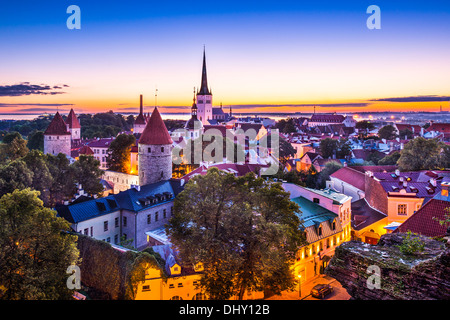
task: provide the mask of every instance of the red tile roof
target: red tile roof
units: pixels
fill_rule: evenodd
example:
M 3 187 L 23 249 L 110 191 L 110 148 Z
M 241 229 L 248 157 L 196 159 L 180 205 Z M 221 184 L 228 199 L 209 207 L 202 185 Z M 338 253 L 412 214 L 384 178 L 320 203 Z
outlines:
M 66 124 L 63 119 L 61 115 L 57 112 L 52 120 L 50 124 L 44 133 L 44 135 L 72 135 L 70 134 L 72 133 L 68 132 Z
M 332 114 L 313 114 L 310 119 L 309 122 L 325 122 L 329 123 L 331 122 L 342 123 L 345 119 L 346 118 L 342 115 Z
M 442 236 L 446 234 L 446 227 L 442 225 L 437 221 L 433 219 L 435 218 L 440 220 L 444 220 L 444 214 L 450 210 L 445 208 L 450 208 L 450 202 L 441 200 L 431 199 L 415 213 L 397 228 L 394 232 L 406 232 L 410 231 L 414 233 L 418 233 L 425 236 L 432 237 L 438 236 Z
M 450 123 L 434 123 L 430 125 L 426 130 L 428 132 L 434 131 L 438 131 L 444 133 L 450 133 Z
M 150 145 L 163 145 L 172 144 L 173 142 L 169 133 L 162 119 L 156 106 L 151 115 L 150 119 L 149 119 L 145 128 L 139 140 L 139 144 Z
M 73 109 L 71 109 L 69 114 L 66 120 L 66 124 L 68 124 L 70 129 L 77 128 L 81 128 L 80 124 L 75 113 Z
M 146 120 L 144 115 L 141 113 L 139 113 L 139 114 L 135 120 L 134 124 L 135 122 L 135 124 L 144 125 L 146 124 Z
M 360 190 L 365 191 L 365 174 L 363 173 L 348 167 L 344 167 L 333 173 L 333 174 L 330 176 L 343 181 L 351 185 Z

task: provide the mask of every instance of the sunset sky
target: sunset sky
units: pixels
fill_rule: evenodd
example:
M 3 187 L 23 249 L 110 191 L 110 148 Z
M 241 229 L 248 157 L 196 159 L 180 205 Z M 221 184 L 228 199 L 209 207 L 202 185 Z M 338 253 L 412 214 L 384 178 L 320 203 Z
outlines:
M 31 113 L 54 112 L 57 108 L 64 114 L 73 107 L 78 113 L 112 111 L 125 113 L 138 111 L 139 95 L 143 93 L 148 112 L 155 104 L 155 89 L 158 89 L 157 105 L 165 112 L 189 112 L 194 88 L 200 85 L 203 45 L 206 49 L 208 81 L 213 93 L 213 105 L 233 106 L 234 112 L 311 112 L 316 104 L 318 112 L 407 111 L 421 110 L 438 111 L 441 104 L 445 111 L 450 111 L 450 1 L 234 1 L 65 1 L 54 1 L 1 1 L 0 6 L 0 113 Z M 66 26 L 67 6 L 77 4 L 81 10 L 81 30 L 69 30 Z M 381 10 L 381 30 L 369 30 L 366 26 L 367 6 L 377 4 Z

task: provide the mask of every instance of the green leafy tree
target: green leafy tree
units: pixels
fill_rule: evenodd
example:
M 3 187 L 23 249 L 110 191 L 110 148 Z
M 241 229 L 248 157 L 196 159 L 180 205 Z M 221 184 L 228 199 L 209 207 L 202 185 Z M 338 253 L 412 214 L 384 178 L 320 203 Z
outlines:
M 275 293 L 295 288 L 295 281 L 290 267 L 295 258 L 296 251 L 304 242 L 304 237 L 299 228 L 301 223 L 295 212 L 299 212 L 298 206 L 289 200 L 289 194 L 284 191 L 280 184 L 268 182 L 251 174 L 239 178 L 212 167 L 205 176 L 197 176 L 191 179 L 183 191 L 176 197 L 174 214 L 168 224 L 167 230 L 172 242 L 179 251 L 182 263 L 187 267 L 202 261 L 205 270 L 200 281 L 200 288 L 212 299 L 228 299 L 235 295 L 242 299 L 245 290 L 269 290 Z
M 401 154 L 400 151 L 396 151 L 391 154 L 386 156 L 378 161 L 378 165 L 396 165 L 399 159 Z
M 326 163 L 324 167 L 320 172 L 318 175 L 318 179 L 316 183 L 316 188 L 322 189 L 326 187 L 326 181 L 329 179 L 330 175 L 337 171 L 343 167 L 340 163 L 333 161 L 331 161 Z
M 50 206 L 52 207 L 59 203 L 63 202 L 65 200 L 70 200 L 76 192 L 76 186 L 74 174 L 74 171 L 70 165 L 69 161 L 65 155 L 61 153 L 55 156 L 50 154 L 46 154 L 47 160 L 47 165 L 53 179 L 52 184 L 50 188 Z
M 16 189 L 24 189 L 32 185 L 33 179 L 33 172 L 29 169 L 24 161 L 19 159 L 14 161 L 10 162 L 6 165 L 0 167 L 0 196 L 4 195 L 4 194 L 13 192 Z
M 65 272 L 69 266 L 78 263 L 78 251 L 76 247 L 76 236 L 65 233 L 70 230 L 70 223 L 62 218 L 58 218 L 53 210 L 43 207 L 42 201 L 38 198 L 39 192 L 26 189 L 24 190 L 17 190 L 0 198 L 0 299 L 11 300 L 70 299 L 71 293 L 66 284 L 68 276 Z
M 351 153 L 351 147 L 349 141 L 345 139 L 341 139 L 337 140 L 329 138 L 322 139 L 319 146 L 321 154 L 324 159 L 332 158 L 334 156 L 339 159 L 345 158 L 347 156 Z
M 12 131 L 6 134 L 5 135 L 2 140 L 3 143 L 8 144 L 12 142 L 15 138 L 23 138 L 21 134 L 19 132 L 15 131 Z
M 413 139 L 414 137 L 414 135 L 412 131 L 406 128 L 404 129 L 403 129 L 399 131 L 399 135 L 400 139 Z
M 47 157 L 40 151 L 36 150 L 32 150 L 24 157 L 22 159 L 26 164 L 28 169 L 33 173 L 32 183 L 28 186 L 40 192 L 40 199 L 43 200 L 45 206 L 51 206 L 50 196 L 50 192 L 53 182 L 53 178 L 51 173 L 47 164 Z
M 73 174 L 75 181 L 80 184 L 85 192 L 92 195 L 100 194 L 103 190 L 103 186 L 100 181 L 103 171 L 99 168 L 100 162 L 91 155 L 80 155 L 79 159 L 71 165 L 73 170 Z
M 445 160 L 441 153 L 446 148 L 445 144 L 441 143 L 434 139 L 430 139 L 428 140 L 422 137 L 418 137 L 406 143 L 401 151 L 400 156 L 397 163 L 401 171 L 432 170 L 446 165 L 443 161 Z
M 379 129 L 378 133 L 378 137 L 381 139 L 391 140 L 396 138 L 397 136 L 395 127 L 391 125 L 386 125 Z
M 134 135 L 124 134 L 119 134 L 110 145 L 108 151 L 109 153 L 106 158 L 109 170 L 126 173 L 130 172 L 130 151 L 131 147 L 135 145 L 136 139 Z
M 364 139 L 367 138 L 369 131 L 373 130 L 375 128 L 374 124 L 368 121 L 364 120 L 362 121 L 358 121 L 355 126 L 356 129 L 358 129 L 358 134 L 360 139 Z
M 6 136 L 4 140 L 5 144 L 3 148 L 3 152 L 5 153 L 6 158 L 12 161 L 20 158 L 24 156 L 28 153 L 29 149 L 27 148 L 27 144 L 25 140 L 20 136 L 21 137 L 15 137 L 11 140 L 7 138 L 11 137 L 12 136 Z
M 33 131 L 28 137 L 27 147 L 31 150 L 36 150 L 43 151 L 44 149 L 44 132 L 42 131 Z

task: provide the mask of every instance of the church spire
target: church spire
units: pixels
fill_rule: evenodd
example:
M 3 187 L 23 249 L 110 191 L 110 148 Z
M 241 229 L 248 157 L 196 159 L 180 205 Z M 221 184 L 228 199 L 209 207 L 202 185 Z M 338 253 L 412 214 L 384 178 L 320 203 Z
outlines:
M 198 110 L 195 100 L 196 102 L 195 88 L 194 86 L 194 91 L 193 104 L 191 110 L 191 115 L 193 119 L 197 120 L 197 110 Z
M 205 52 L 205 48 L 204 46 L 203 57 L 202 76 L 201 83 L 201 87 L 199 92 L 197 93 L 200 95 L 211 95 L 211 93 L 208 87 L 207 80 L 206 61 Z

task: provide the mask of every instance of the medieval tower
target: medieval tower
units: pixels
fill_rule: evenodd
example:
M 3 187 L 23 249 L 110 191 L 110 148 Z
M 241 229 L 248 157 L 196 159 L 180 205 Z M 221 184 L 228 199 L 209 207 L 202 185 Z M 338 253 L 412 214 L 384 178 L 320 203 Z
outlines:
M 62 153 L 69 157 L 71 156 L 71 142 L 72 136 L 70 131 L 68 131 L 67 126 L 59 112 L 57 112 L 52 120 L 50 124 L 44 133 L 44 154 L 48 153 L 53 155 L 57 155 L 60 153 Z
M 69 114 L 66 120 L 66 123 L 68 127 L 68 130 L 71 134 L 71 139 L 74 143 L 75 142 L 81 139 L 81 127 L 78 119 L 73 109 L 71 109 Z
M 172 144 L 173 142 L 156 106 L 143 131 L 138 143 L 138 160 L 139 182 L 140 186 L 158 182 L 164 180 L 172 179 Z

